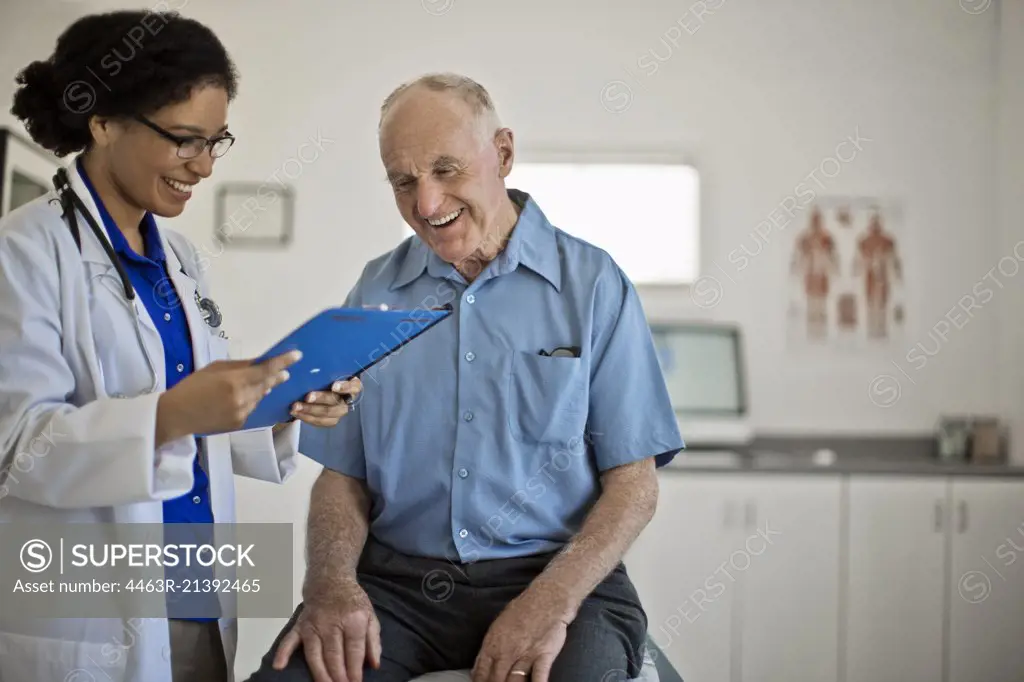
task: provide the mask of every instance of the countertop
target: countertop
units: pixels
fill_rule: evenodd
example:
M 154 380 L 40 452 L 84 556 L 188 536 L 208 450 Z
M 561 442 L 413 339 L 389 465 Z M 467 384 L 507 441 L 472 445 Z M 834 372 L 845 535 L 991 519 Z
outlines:
M 867 475 L 1024 477 L 1024 466 L 1010 463 L 974 463 L 969 461 L 949 462 L 936 459 L 927 440 L 841 439 L 761 439 L 749 447 L 730 450 L 687 450 L 679 453 L 672 462 L 660 470 L 666 472 L 764 473 L 834 475 Z M 822 449 L 832 450 L 834 457 L 814 456 Z

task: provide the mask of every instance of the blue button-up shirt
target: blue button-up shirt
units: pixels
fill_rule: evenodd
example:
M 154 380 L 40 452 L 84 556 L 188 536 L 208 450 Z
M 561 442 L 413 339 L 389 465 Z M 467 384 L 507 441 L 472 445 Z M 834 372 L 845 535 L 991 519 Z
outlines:
M 509 194 L 523 209 L 507 246 L 471 284 L 414 236 L 391 252 L 368 263 L 344 305 L 355 307 L 386 304 L 393 309 L 423 309 L 451 303 L 453 315 L 362 374 L 364 389 L 355 412 L 330 430 L 304 428 L 301 451 L 335 471 L 366 481 L 372 498 L 370 531 L 376 539 L 400 552 L 464 562 L 556 551 L 577 532 L 600 491 L 599 474 L 615 467 L 654 456 L 662 466 L 684 447 L 644 313 L 633 285 L 607 253 L 552 226 L 528 194 L 511 189 Z M 578 358 L 549 354 L 558 347 L 578 347 Z
M 96 205 L 112 247 L 118 256 L 139 298 L 144 304 L 160 335 L 163 347 L 166 377 L 166 389 L 170 389 L 194 371 L 193 351 L 189 326 L 182 304 L 170 280 L 164 248 L 153 216 L 147 212 L 139 226 L 145 247 L 144 256 L 135 252 L 109 213 L 81 164 L 78 164 L 78 170 Z M 189 523 L 210 524 L 214 522 L 209 496 L 209 479 L 200 462 L 200 457 L 194 459 L 194 487 L 188 494 L 163 502 L 163 520 L 165 524 L 184 524 Z M 173 536 L 164 538 L 169 543 L 206 542 L 208 533 L 194 534 L 186 527 L 169 527 L 167 532 L 173 532 Z M 206 573 L 179 569 L 176 576 L 179 581 L 207 577 Z M 197 439 L 197 451 L 201 452 L 201 439 Z M 193 603 L 192 613 L 197 609 Z

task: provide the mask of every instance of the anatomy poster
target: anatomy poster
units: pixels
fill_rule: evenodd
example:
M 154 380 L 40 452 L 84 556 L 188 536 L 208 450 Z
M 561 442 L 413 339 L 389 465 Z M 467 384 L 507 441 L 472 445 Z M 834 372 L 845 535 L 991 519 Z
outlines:
M 835 197 L 816 200 L 804 214 L 803 224 L 796 224 L 797 230 L 789 231 L 792 240 L 788 256 L 789 296 L 787 312 L 789 341 L 793 347 L 822 346 L 855 349 L 902 344 L 906 312 L 905 308 L 902 212 L 895 202 L 864 198 Z

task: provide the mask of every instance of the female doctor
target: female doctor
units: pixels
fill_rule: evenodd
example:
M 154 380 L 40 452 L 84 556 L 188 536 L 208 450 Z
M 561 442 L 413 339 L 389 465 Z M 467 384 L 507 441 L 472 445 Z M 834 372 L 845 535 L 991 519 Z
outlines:
M 227 130 L 227 109 L 236 92 L 235 70 L 221 43 L 206 27 L 173 13 L 120 12 L 84 17 L 65 30 L 48 61 L 35 61 L 21 72 L 12 110 L 37 144 L 61 157 L 78 152 L 66 169 L 63 189 L 18 208 L 0 223 L 0 523 L 231 523 L 234 519 L 234 473 L 280 484 L 295 470 L 300 420 L 315 426 L 332 426 L 349 410 L 345 402 L 361 390 L 358 381 L 344 382 L 293 406 L 293 421 L 270 428 L 238 432 L 248 414 L 271 388 L 286 379 L 292 354 L 261 363 L 228 360 L 222 324 L 193 245 L 154 220 L 179 216 L 195 189 L 235 140 Z M 33 619 L 0 607 L 0 678 L 5 682 L 160 682 L 232 680 L 237 624 L 230 610 L 212 618 L 158 618 Z

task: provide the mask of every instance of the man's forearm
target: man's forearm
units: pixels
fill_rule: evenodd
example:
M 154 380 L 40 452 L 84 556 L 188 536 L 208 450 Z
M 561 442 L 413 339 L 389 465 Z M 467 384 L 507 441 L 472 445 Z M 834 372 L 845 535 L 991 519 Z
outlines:
M 611 572 L 620 562 L 631 545 L 653 516 L 657 502 L 658 489 L 653 459 L 619 467 L 606 473 L 602 478 L 603 490 L 579 532 L 532 583 L 530 589 L 547 595 L 565 608 L 570 617 L 574 617 L 583 601 Z
M 343 580 L 355 580 L 358 562 L 366 541 L 368 532 L 369 499 L 363 484 L 357 480 L 325 469 L 312 487 L 307 533 L 307 569 L 303 589 L 304 596 L 329 589 Z

